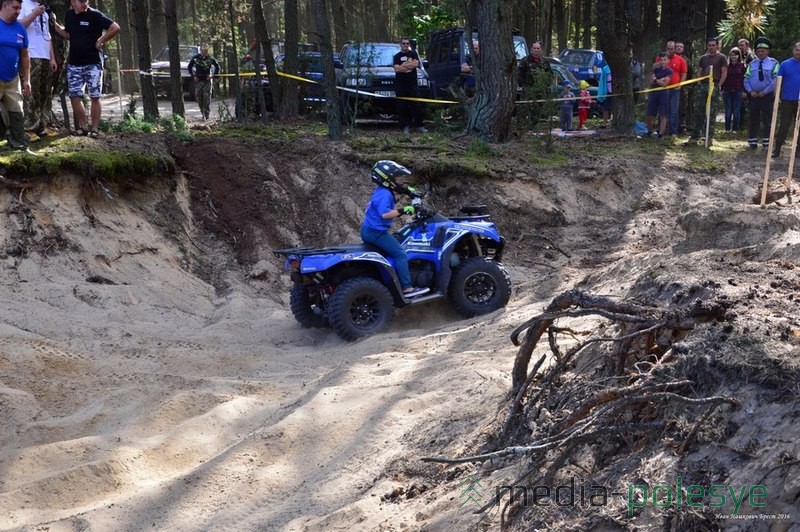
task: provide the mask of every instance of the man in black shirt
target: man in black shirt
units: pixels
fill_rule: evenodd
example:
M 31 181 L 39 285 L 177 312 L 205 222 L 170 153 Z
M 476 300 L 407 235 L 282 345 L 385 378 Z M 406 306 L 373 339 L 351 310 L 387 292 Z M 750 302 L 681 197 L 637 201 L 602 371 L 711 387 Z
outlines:
M 393 56 L 393 66 L 396 73 L 395 82 L 395 94 L 399 97 L 419 97 L 419 92 L 417 78 L 417 69 L 420 62 L 418 53 L 410 48 L 410 38 L 400 38 L 401 51 Z M 421 105 L 417 102 L 397 99 L 397 110 L 400 124 L 404 133 L 408 133 L 412 125 L 418 132 L 426 133 L 427 129 L 423 127 L 423 121 Z
M 102 75 L 103 77 L 102 50 L 105 43 L 116 36 L 120 29 L 119 25 L 101 12 L 89 7 L 88 0 L 71 0 L 71 9 L 66 13 L 64 27 L 56 22 L 54 26 L 57 33 L 63 38 L 70 41 L 70 49 L 67 64 L 67 78 L 69 95 L 77 127 L 74 134 L 79 135 L 88 135 L 93 138 L 97 138 L 101 112 Z M 91 131 L 87 127 L 86 110 L 83 103 L 84 87 L 87 87 L 91 101 Z
M 212 76 L 218 74 L 220 70 L 220 66 L 214 57 L 209 55 L 209 47 L 206 43 L 200 46 L 200 53 L 191 58 L 187 68 L 195 84 L 195 96 L 204 119 L 208 119 L 210 115 L 210 106 L 212 83 Z

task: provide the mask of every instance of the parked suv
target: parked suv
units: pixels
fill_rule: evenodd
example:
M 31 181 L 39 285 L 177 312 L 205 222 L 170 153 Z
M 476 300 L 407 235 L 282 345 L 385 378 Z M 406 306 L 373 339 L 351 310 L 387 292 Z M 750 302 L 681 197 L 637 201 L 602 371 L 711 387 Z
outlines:
M 170 70 L 169 49 L 166 45 L 155 57 L 151 64 L 151 70 L 153 77 L 154 86 L 157 93 L 163 93 L 169 96 L 170 92 Z M 200 53 L 200 47 L 195 45 L 179 46 L 181 74 L 183 90 L 188 93 L 188 100 L 194 100 L 194 83 L 187 69 L 191 58 Z
M 395 114 L 396 105 L 394 84 L 396 75 L 393 66 L 393 56 L 401 50 L 398 43 L 373 42 L 351 43 L 344 44 L 339 59 L 335 61 L 337 86 L 377 95 L 377 99 L 362 95 L 357 96 L 360 102 L 369 99 L 369 105 L 362 109 L 386 118 Z M 421 60 L 423 68 L 417 68 L 417 79 L 421 97 L 426 98 L 430 97 L 429 83 L 424 73 L 425 61 Z M 347 107 L 343 109 L 343 116 L 351 115 L 357 94 L 348 91 L 341 93 L 341 100 Z M 415 49 L 414 42 L 411 47 Z
M 443 98 L 451 97 L 449 88 L 453 85 L 470 85 L 471 74 L 461 74 L 461 66 L 472 53 L 472 39 L 478 40 L 477 32 L 470 33 L 463 28 L 451 28 L 433 33 L 427 50 L 428 65 L 427 69 L 431 86 L 431 91 L 434 97 Z M 513 38 L 515 54 L 519 63 L 527 57 L 527 44 L 524 37 L 515 34 Z
M 558 57 L 561 61 L 573 74 L 579 80 L 586 80 L 590 85 L 597 86 L 599 82 L 601 68 L 606 64 L 603 51 L 588 49 L 567 48 L 561 51 Z

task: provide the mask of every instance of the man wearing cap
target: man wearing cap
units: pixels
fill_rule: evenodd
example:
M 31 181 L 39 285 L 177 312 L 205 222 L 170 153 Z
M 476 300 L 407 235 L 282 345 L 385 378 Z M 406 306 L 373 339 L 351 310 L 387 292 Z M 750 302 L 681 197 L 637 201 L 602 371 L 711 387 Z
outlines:
M 748 145 L 751 150 L 757 149 L 759 136 L 759 127 L 762 131 L 761 138 L 764 149 L 768 149 L 774 101 L 774 86 L 779 67 L 779 62 L 769 56 L 771 43 L 767 38 L 761 37 L 755 41 L 756 51 L 756 60 L 750 63 L 746 70 L 744 77 L 744 83 L 745 91 L 748 97 L 749 120 L 748 135 Z
M 777 74 L 782 77 L 782 81 L 780 95 L 780 105 L 778 111 L 779 125 L 777 131 L 772 157 L 775 158 L 779 157 L 781 148 L 787 136 L 789 128 L 795 118 L 800 97 L 800 41 L 793 44 L 793 57 L 786 60 L 781 63 Z M 799 150 L 796 155 L 800 154 Z

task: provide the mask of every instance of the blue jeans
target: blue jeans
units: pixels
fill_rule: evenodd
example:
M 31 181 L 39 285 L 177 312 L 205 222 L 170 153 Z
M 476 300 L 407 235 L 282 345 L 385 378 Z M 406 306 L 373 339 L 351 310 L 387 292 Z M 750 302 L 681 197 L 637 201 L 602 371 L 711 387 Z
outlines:
M 390 257 L 394 259 L 395 263 L 395 267 L 402 290 L 411 287 L 410 275 L 408 265 L 408 258 L 406 253 L 397 240 L 387 231 L 373 229 L 362 225 L 361 230 L 361 238 L 366 243 L 374 245 L 380 248 Z
M 736 91 L 734 92 L 724 92 L 723 97 L 725 112 L 725 130 L 739 130 L 741 125 L 741 113 L 742 91 Z
M 668 125 L 668 135 L 678 135 L 680 101 L 681 93 L 681 88 L 676 88 L 674 89 L 669 89 L 669 102 Z

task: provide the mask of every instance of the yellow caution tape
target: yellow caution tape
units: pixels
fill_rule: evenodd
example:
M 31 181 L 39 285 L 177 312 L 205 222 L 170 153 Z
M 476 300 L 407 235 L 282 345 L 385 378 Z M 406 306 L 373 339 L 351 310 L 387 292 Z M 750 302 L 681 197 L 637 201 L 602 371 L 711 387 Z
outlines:
M 457 104 L 462 103 L 457 101 L 425 98 L 413 97 L 403 97 L 383 95 L 351 88 L 336 86 L 337 90 L 367 97 L 378 98 L 388 98 L 425 103 L 440 104 Z M 713 92 L 714 83 L 711 74 L 699 78 L 695 78 L 663 87 L 651 88 L 633 92 L 633 94 L 643 94 L 647 93 L 673 89 L 707 80 L 709 80 L 712 89 L 709 93 Z M 572 97 L 531 100 L 521 100 L 514 102 L 517 104 L 525 104 L 579 100 L 579 96 Z M 307 83 L 316 84 L 321 84 L 321 82 L 278 71 L 276 75 Z M 608 98 L 622 96 L 632 93 L 613 93 L 600 96 L 596 95 L 592 98 Z M 120 70 L 120 72 L 137 72 L 141 75 L 153 75 L 153 73 L 129 69 L 131 70 Z M 238 75 L 241 77 L 251 77 L 257 74 L 254 72 L 245 72 Z M 218 74 L 213 77 L 231 77 L 236 75 L 228 73 L 229 74 Z M 267 77 L 265 73 L 261 75 Z

